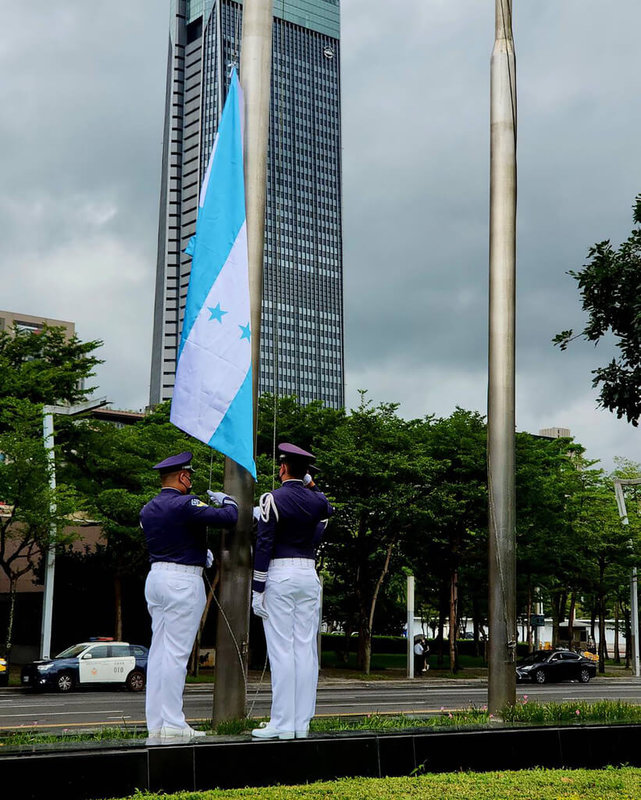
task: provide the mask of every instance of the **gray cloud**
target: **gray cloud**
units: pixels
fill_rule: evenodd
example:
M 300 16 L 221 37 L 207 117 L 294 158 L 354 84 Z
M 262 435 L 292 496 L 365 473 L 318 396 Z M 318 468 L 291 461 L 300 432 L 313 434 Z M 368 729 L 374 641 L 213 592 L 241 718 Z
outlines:
M 487 328 L 489 122 L 489 66 L 494 24 L 492 4 L 449 0 L 342 0 L 342 65 L 347 401 L 356 405 L 359 388 L 368 388 L 372 400 L 398 401 L 405 415 L 448 414 L 456 405 L 485 411 Z M 80 337 L 104 339 L 98 389 L 121 407 L 140 408 L 147 402 L 169 3 L 149 0 L 86 3 L 81 0 L 34 1 L 8 5 L 0 32 L 0 175 L 0 273 L 3 308 L 75 320 Z M 518 358 L 517 418 L 519 430 L 566 426 L 609 468 L 616 454 L 639 460 L 639 432 L 596 407 L 590 372 L 611 351 L 580 344 L 561 354 L 550 342 L 556 331 L 583 323 L 574 283 L 565 273 L 585 262 L 588 246 L 607 237 L 618 243 L 630 233 L 632 200 L 641 189 L 638 149 L 641 111 L 638 101 L 640 5 L 634 0 L 605 4 L 596 0 L 541 0 L 515 6 L 519 125 Z

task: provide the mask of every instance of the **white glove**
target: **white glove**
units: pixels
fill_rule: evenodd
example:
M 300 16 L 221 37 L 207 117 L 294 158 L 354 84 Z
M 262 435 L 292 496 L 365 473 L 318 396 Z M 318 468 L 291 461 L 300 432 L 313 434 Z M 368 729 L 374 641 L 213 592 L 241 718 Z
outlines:
M 306 473 L 303 478 L 303 482 L 305 486 L 308 486 L 312 481 L 312 476 L 308 473 Z
M 233 496 L 227 495 L 225 495 L 222 505 L 224 506 L 227 505 L 232 505 L 238 509 L 238 505 L 236 500 Z
M 270 616 L 264 607 L 264 592 L 252 591 L 252 608 L 255 614 L 263 619 L 266 619 Z
M 253 517 L 254 521 L 258 522 L 260 518 L 261 514 L 259 505 L 253 508 Z
M 226 497 L 225 493 L 221 492 L 215 492 L 211 490 L 207 490 L 207 494 L 215 505 L 222 506 Z
M 206 558 L 206 567 L 209 568 L 213 565 L 214 561 L 214 559 L 212 551 L 208 549 L 207 551 Z

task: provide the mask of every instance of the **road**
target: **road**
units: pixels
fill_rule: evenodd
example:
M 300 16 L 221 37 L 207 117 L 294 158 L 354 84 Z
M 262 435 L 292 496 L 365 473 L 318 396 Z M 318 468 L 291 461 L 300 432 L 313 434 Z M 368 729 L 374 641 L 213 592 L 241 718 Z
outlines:
M 483 681 L 434 681 L 419 679 L 415 681 L 374 682 L 370 683 L 349 681 L 319 685 L 316 716 L 359 715 L 375 713 L 438 714 L 445 710 L 460 710 L 487 704 L 487 684 Z M 30 694 L 14 687 L 0 690 L 0 730 L 23 728 L 42 730 L 78 730 L 103 726 L 144 725 L 144 694 L 134 694 L 123 691 L 81 691 L 66 695 L 52 693 Z M 641 704 L 641 680 L 633 678 L 595 679 L 588 684 L 564 683 L 541 686 L 518 684 L 517 695 L 541 702 L 558 702 L 576 700 L 594 701 L 604 699 L 616 699 Z M 212 718 L 213 684 L 189 684 L 185 693 L 185 709 L 188 720 L 194 722 Z M 246 708 L 252 717 L 268 717 L 270 695 L 268 679 L 263 685 L 249 683 Z

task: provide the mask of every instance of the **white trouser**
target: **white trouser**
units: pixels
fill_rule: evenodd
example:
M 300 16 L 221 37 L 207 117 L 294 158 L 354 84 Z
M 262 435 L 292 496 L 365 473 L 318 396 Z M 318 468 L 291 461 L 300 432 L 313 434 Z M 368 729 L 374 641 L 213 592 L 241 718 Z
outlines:
M 148 575 L 145 586 L 145 594 L 152 625 L 152 638 L 148 658 L 146 696 L 146 717 L 148 730 L 155 731 L 164 726 L 179 728 L 187 725 L 183 711 L 183 694 L 188 661 L 206 603 L 206 596 L 202 576 L 202 568 L 162 563 L 154 563 Z
M 315 710 L 318 669 L 317 637 L 320 605 L 320 584 L 313 559 L 275 559 L 270 562 L 266 583 L 264 605 L 269 617 L 263 620 L 271 673 L 272 699 L 270 726 L 282 731 L 307 731 Z

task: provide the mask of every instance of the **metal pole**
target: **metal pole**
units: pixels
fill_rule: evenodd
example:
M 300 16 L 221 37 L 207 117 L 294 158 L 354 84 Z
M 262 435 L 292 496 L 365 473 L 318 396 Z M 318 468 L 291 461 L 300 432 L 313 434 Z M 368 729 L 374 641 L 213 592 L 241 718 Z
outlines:
M 637 570 L 636 566 L 632 568 L 630 585 L 631 601 L 631 622 L 632 650 L 634 665 L 634 673 L 636 677 L 641 677 L 641 666 L 639 642 L 639 636 L 638 591 Z
M 50 532 L 50 540 L 46 555 L 46 564 L 44 580 L 43 608 L 41 630 L 40 659 L 50 659 L 51 651 L 52 618 L 55 571 L 55 547 L 56 527 L 52 521 Z M 54 496 L 56 485 L 53 423 L 53 413 L 46 405 L 43 409 L 43 436 L 49 469 L 49 485 L 52 492 L 52 497 L 50 503 L 50 511 L 53 519 L 56 512 Z
M 244 94 L 244 108 L 245 182 L 250 294 L 254 422 L 256 428 L 262 294 L 265 207 L 271 61 L 272 0 L 244 0 L 240 68 L 240 81 Z M 230 459 L 226 459 L 224 485 L 227 492 L 235 496 L 239 503 L 239 517 L 235 532 L 228 540 L 224 537 L 221 555 L 220 610 L 217 627 L 216 680 L 213 715 L 214 723 L 245 717 L 246 682 L 252 564 L 251 559 L 251 542 L 254 481 L 249 473 Z
M 407 578 L 407 672 L 408 678 L 414 678 L 414 597 L 415 579 L 413 575 L 408 575 Z
M 491 151 L 490 206 L 488 418 L 489 560 L 489 656 L 488 709 L 496 716 L 505 705 L 513 705 L 516 699 L 515 652 L 516 645 L 515 580 L 515 506 L 514 483 L 515 459 L 515 262 L 516 240 L 516 89 L 511 0 L 495 0 L 496 21 L 495 40 L 491 61 Z
M 637 576 L 637 569 L 636 566 L 631 569 L 630 588 L 631 626 L 631 650 L 635 677 L 641 677 L 641 663 L 639 641 L 638 585 Z M 641 479 L 614 479 L 615 495 L 620 516 L 623 525 L 629 524 L 623 489 L 623 485 L 637 485 L 641 484 Z

